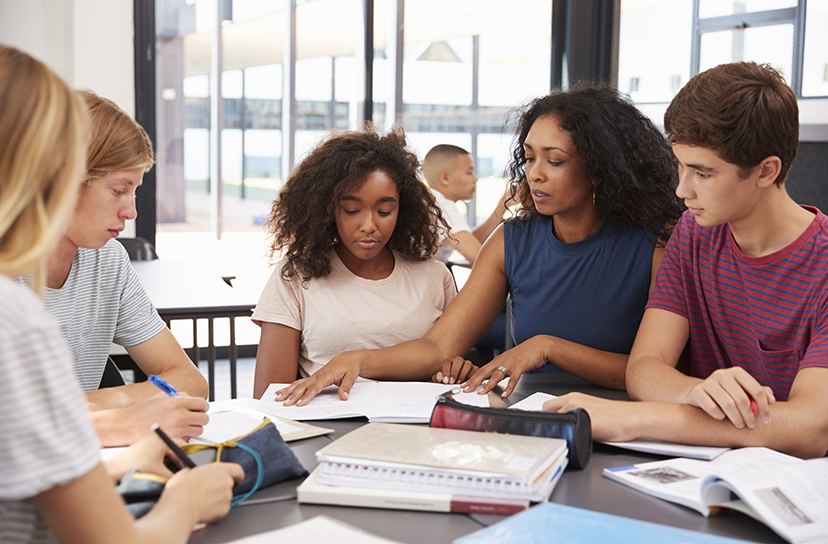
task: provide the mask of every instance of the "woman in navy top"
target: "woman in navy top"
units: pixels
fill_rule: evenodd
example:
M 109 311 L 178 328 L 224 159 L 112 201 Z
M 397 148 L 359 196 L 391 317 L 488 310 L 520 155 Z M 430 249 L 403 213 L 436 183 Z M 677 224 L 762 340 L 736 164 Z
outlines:
M 605 387 L 624 389 L 626 363 L 669 232 L 683 210 L 674 192 L 678 179 L 670 147 L 656 127 L 630 101 L 611 88 L 596 84 L 584 84 L 531 101 L 520 113 L 508 172 L 512 193 L 522 204 L 520 214 L 495 230 L 483 246 L 466 285 L 425 338 L 381 350 L 344 351 L 312 378 L 295 382 L 276 397 L 288 404 L 305 404 L 327 385 L 337 384 L 344 399 L 357 376 L 375 379 L 429 379 L 450 383 L 466 382 L 469 391 L 491 376 L 486 392 L 506 376 L 512 376 L 503 396 L 512 392 L 522 372 L 560 368 Z M 513 309 L 512 333 L 518 345 L 478 370 L 462 358 L 495 319 L 510 293 Z

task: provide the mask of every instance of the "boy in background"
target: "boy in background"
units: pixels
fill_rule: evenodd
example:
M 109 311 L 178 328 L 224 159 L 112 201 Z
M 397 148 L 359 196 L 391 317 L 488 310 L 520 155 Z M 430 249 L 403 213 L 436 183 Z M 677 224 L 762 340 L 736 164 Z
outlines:
M 631 398 L 645 402 L 625 403 L 572 394 L 547 402 L 543 408 L 563 412 L 582 406 L 590 413 L 595 440 L 622 441 L 642 437 L 713 446 L 763 446 L 802 457 L 822 457 L 828 450 L 828 218 L 816 208 L 797 205 L 787 194 L 784 183 L 797 151 L 799 131 L 797 97 L 775 70 L 752 62 L 721 65 L 692 78 L 674 99 L 665 114 L 665 125 L 679 168 L 680 182 L 676 192 L 688 209 L 678 223 L 669 242 L 627 366 L 626 385 Z M 688 377 L 675 369 L 678 358 L 688 341 L 691 349 L 691 373 Z
M 486 221 L 473 230 L 455 205 L 458 200 L 470 200 L 474 195 L 478 179 L 474 171 L 474 166 L 471 155 L 460 147 L 447 144 L 441 144 L 432 148 L 426 155 L 423 161 L 423 173 L 426 181 L 432 191 L 451 230 L 450 236 L 443 238 L 443 242 L 435 257 L 445 263 L 455 249 L 473 264 L 483 243 L 501 222 L 506 211 L 506 193 L 502 196 L 495 209 Z

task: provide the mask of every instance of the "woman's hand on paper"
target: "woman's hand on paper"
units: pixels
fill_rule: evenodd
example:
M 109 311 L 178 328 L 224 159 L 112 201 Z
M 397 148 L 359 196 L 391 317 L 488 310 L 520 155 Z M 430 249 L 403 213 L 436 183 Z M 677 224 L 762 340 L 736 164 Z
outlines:
M 349 393 L 359 376 L 360 367 L 357 352 L 344 352 L 330 360 L 326 365 L 309 377 L 295 381 L 287 387 L 276 392 L 275 400 L 279 402 L 284 401 L 284 406 L 303 406 L 308 404 L 317 394 L 330 385 L 337 385 L 339 389 L 339 397 L 343 400 L 348 400 Z
M 442 369 L 432 376 L 431 381 L 434 383 L 455 384 L 464 382 L 475 369 L 472 362 L 464 359 L 463 357 L 458 356 L 451 359 L 445 359 L 442 364 Z
M 525 341 L 499 355 L 486 365 L 476 370 L 462 386 L 464 392 L 474 391 L 481 385 L 483 381 L 488 380 L 486 384 L 478 390 L 478 394 L 486 394 L 496 386 L 499 382 L 508 377 L 509 381 L 501 396 L 505 398 L 509 396 L 517 385 L 523 373 L 540 367 L 545 364 L 548 360 L 544 350 L 545 344 L 543 337 L 537 336 Z
M 167 483 L 158 504 L 165 500 L 188 501 L 193 515 L 194 523 L 208 523 L 222 518 L 229 512 L 233 487 L 244 479 L 244 471 L 241 466 L 235 463 L 214 462 L 192 468 L 184 468 L 175 473 Z
M 776 402 L 771 388 L 760 385 L 747 371 L 738 367 L 717 370 L 694 387 L 686 397 L 685 403 L 700 408 L 717 420 L 729 419 L 736 428 L 753 428 L 761 421 L 768 424 L 771 420 L 770 404 Z

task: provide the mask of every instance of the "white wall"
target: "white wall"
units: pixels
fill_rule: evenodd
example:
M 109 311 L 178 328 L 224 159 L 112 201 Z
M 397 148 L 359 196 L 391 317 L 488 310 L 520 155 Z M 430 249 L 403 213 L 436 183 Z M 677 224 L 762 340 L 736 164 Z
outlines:
M 127 112 L 134 114 L 133 0 L 0 0 L 0 43 L 15 46 L 43 61 L 65 79 L 71 86 L 88 88 L 114 101 Z
M 0 0 L 0 43 L 17 47 L 45 63 L 63 78 L 70 86 L 89 89 L 114 101 L 130 115 L 134 115 L 135 105 L 133 48 L 134 41 L 133 0 Z M 134 236 L 134 222 L 130 221 L 123 235 Z

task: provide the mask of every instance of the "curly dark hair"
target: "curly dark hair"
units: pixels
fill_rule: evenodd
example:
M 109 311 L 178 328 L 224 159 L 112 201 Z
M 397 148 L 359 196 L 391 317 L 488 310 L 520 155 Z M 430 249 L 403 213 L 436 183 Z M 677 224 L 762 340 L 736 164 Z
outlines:
M 448 232 L 448 226 L 431 192 L 418 177 L 419 162 L 415 153 L 408 149 L 404 132 L 400 127 L 381 136 L 367 125 L 363 131 L 342 131 L 330 133 L 292 172 L 273 203 L 266 227 L 272 239 L 268 254 L 272 260 L 283 252 L 287 260 L 281 273 L 287 280 L 299 271 L 303 282 L 328 275 L 331 270 L 330 250 L 338 239 L 335 213 L 343 196 L 363 183 L 369 174 L 380 170 L 393 180 L 399 193 L 399 208 L 396 226 L 386 246 L 413 260 L 429 259 L 439 247 L 441 228 Z
M 593 187 L 598 217 L 604 222 L 611 221 L 644 229 L 656 244 L 664 246 L 684 207 L 674 192 L 678 183 L 677 169 L 669 143 L 649 119 L 637 109 L 627 97 L 607 85 L 593 82 L 580 82 L 567 91 L 557 89 L 548 95 L 535 99 L 512 113 L 511 118 L 516 126 L 516 134 L 506 172 L 513 196 L 520 200 L 523 210 L 520 220 L 551 220 L 536 210 L 529 190 L 520 191 L 520 186 L 528 187 L 525 171 L 526 159 L 524 143 L 533 124 L 539 118 L 553 116 L 560 122 L 561 128 L 569 132 Z

